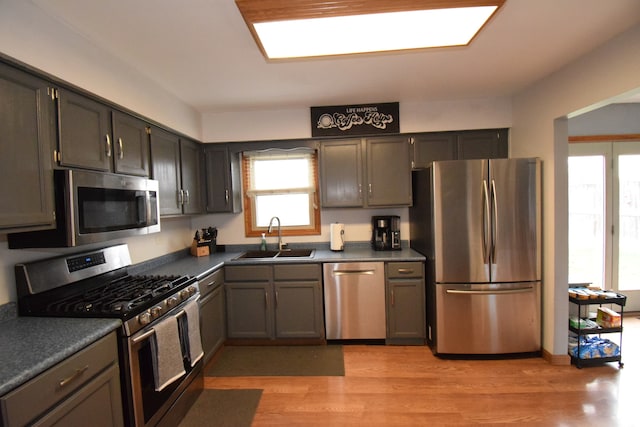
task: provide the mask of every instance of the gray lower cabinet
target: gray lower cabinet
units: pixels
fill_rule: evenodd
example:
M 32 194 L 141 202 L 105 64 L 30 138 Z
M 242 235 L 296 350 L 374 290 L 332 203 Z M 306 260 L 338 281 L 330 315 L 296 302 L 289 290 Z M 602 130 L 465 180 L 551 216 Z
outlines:
M 277 339 L 324 338 L 321 277 L 321 269 L 319 264 L 279 264 L 259 266 L 225 266 L 225 286 L 227 306 L 227 338 L 244 339 Z
M 201 294 L 200 303 L 199 307 L 201 320 L 200 329 L 204 354 L 205 365 L 223 344 L 226 338 L 226 318 L 224 288 L 224 270 L 220 269 L 212 273 L 199 281 L 199 286 Z
M 132 175 L 149 176 L 149 126 L 145 121 L 120 111 L 113 109 L 109 106 L 85 96 L 65 89 L 57 89 L 58 106 L 59 135 L 57 160 L 60 166 L 81 168 Z
M 50 95 L 52 89 L 47 82 L 24 72 L 0 63 L 0 148 L 2 152 L 0 159 L 0 167 L 5 177 L 11 177 L 11 181 L 5 181 L 0 189 L 0 228 L 1 232 L 34 230 L 53 228 L 55 224 L 52 161 L 56 138 L 55 111 L 55 104 Z
M 425 293 L 424 264 L 420 262 L 391 262 L 386 264 L 387 337 L 387 344 L 400 344 L 404 345 L 413 344 L 421 345 L 425 343 L 426 336 Z
M 187 214 L 199 214 L 204 212 L 204 196 L 203 191 L 204 169 L 201 144 L 178 136 L 163 129 L 152 127 L 150 131 L 151 151 L 151 177 L 159 182 L 160 202 L 160 216 L 167 216 Z
M 383 137 L 326 141 L 320 145 L 320 175 L 322 194 L 322 206 L 326 208 L 339 207 L 373 207 L 408 206 L 412 204 L 410 149 L 409 139 L 401 136 Z
M 77 426 L 90 424 L 94 426 L 115 427 L 123 425 L 123 417 L 119 373 L 116 332 L 113 332 L 62 362 L 0 398 L 3 427 L 9 427 L 29 425 L 40 426 Z
M 322 295 L 322 273 L 320 264 L 288 264 L 283 265 L 274 265 L 275 317 L 275 332 L 276 338 L 324 338 L 324 329 Z

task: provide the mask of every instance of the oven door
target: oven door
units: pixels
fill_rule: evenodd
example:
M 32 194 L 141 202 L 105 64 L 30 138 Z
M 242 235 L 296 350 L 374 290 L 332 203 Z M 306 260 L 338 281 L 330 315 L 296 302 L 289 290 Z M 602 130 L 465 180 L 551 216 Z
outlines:
M 129 411 L 130 424 L 139 427 L 156 425 L 165 415 L 202 371 L 202 359 L 193 368 L 183 354 L 183 362 L 186 374 L 177 379 L 160 391 L 156 391 L 153 367 L 154 362 L 151 348 L 153 344 L 154 332 L 153 328 L 154 322 L 127 339 L 128 360 L 130 368 L 128 382 L 130 388 L 126 394 L 130 396 L 128 404 L 130 406 Z M 175 316 L 180 322 L 185 320 L 183 306 L 187 303 L 185 302 L 160 317 L 156 322 L 161 320 L 168 316 Z M 199 293 L 186 300 L 190 301 L 199 298 Z

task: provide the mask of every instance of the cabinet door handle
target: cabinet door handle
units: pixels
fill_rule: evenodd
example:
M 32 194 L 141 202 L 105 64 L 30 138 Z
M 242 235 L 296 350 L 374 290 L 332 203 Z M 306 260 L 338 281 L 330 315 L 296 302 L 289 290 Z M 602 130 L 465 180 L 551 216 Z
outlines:
M 119 154 L 119 159 L 123 159 L 124 155 L 123 147 L 123 143 L 122 138 L 118 138 Z
M 268 309 L 269 308 L 268 293 L 265 289 L 264 296 L 265 294 L 265 307 Z
M 391 291 L 391 305 L 392 307 L 395 306 L 395 294 L 393 288 Z
M 184 198 L 184 204 L 190 204 L 190 197 L 189 190 L 184 190 L 185 197 Z
M 107 157 L 111 157 L 112 153 L 111 146 L 111 140 L 109 135 L 107 133 L 106 138 L 106 145 L 105 149 L 106 155 Z
M 184 204 L 184 194 L 182 189 L 180 189 L 179 191 L 178 189 L 177 196 L 179 206 Z
M 372 185 L 370 182 L 368 185 L 369 195 L 372 195 Z
M 229 189 L 225 190 L 225 203 L 227 203 L 228 205 L 229 199 L 229 190 L 227 190 Z
M 275 291 L 275 307 L 277 310 L 278 306 L 278 300 L 279 296 L 278 291 Z
M 75 372 L 66 378 L 62 379 L 59 383 L 59 387 L 62 388 L 64 387 L 82 375 L 89 367 L 88 365 L 84 366 L 84 367 L 76 369 Z

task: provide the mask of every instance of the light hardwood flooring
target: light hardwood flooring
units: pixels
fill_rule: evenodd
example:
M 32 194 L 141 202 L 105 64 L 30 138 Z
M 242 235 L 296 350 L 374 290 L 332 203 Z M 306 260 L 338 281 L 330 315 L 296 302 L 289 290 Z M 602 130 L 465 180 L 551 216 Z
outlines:
M 558 426 L 640 426 L 640 401 L 636 394 L 640 380 L 640 318 L 625 315 L 622 352 L 624 368 L 619 369 L 617 363 L 579 369 L 574 366 L 553 366 L 541 358 L 502 360 L 445 360 L 435 357 L 427 347 L 344 345 L 345 377 L 205 377 L 205 388 L 262 389 L 263 393 L 252 426 L 418 426 L 494 424 L 512 423 L 519 425 Z

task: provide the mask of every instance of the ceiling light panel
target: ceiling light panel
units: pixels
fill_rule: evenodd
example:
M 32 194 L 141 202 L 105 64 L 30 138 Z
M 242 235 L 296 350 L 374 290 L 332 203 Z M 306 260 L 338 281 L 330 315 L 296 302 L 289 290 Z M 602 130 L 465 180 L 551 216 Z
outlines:
M 263 53 L 269 59 L 279 59 L 360 53 L 380 52 L 438 47 L 467 45 L 504 1 L 462 0 L 437 1 L 433 0 L 347 0 L 325 1 L 299 0 L 237 0 L 236 3 Z

